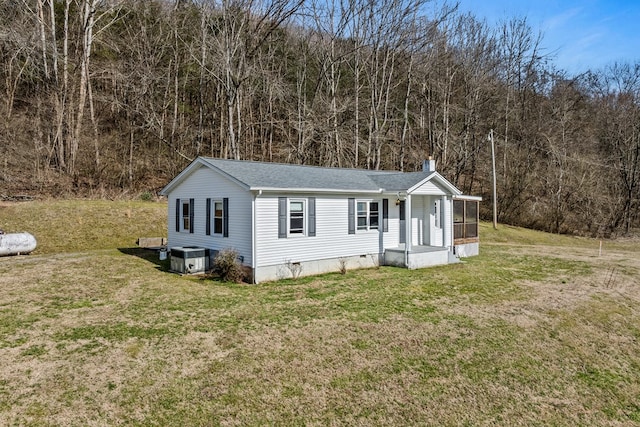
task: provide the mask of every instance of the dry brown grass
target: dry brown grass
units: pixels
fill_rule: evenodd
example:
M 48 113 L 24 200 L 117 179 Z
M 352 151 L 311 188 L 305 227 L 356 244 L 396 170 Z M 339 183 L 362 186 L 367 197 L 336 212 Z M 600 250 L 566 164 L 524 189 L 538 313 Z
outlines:
M 169 274 L 152 253 L 132 250 L 85 250 L 71 253 L 0 258 L 0 406 L 0 425 L 349 425 L 632 425 L 640 423 L 640 259 L 634 242 L 605 251 L 602 257 L 593 252 L 593 241 L 575 246 L 531 244 L 528 233 L 515 243 L 484 244 L 481 256 L 459 265 L 412 271 L 386 267 L 254 286 L 224 283 Z

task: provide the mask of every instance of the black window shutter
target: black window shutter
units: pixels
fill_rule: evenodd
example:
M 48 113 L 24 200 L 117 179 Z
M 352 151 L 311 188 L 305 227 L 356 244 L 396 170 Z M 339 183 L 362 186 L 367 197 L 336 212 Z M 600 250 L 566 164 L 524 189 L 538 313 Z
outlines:
M 309 197 L 308 202 L 308 216 L 309 214 L 308 223 L 308 236 L 316 236 L 316 197 Z
M 229 199 L 227 198 L 223 198 L 223 237 L 229 237 Z
M 349 198 L 348 201 L 348 234 L 355 234 L 355 198 Z
M 194 232 L 194 200 L 192 197 L 189 201 L 189 205 L 190 209 L 189 213 L 190 217 L 189 219 L 189 223 L 190 229 L 189 227 L 189 232 L 192 233 Z
M 382 207 L 383 213 L 382 211 L 383 219 L 383 232 L 388 232 L 388 205 L 389 199 L 385 198 L 382 202 Z
M 176 199 L 175 214 L 175 231 L 178 232 L 180 231 L 180 218 L 181 208 L 180 199 Z
M 206 202 L 206 235 L 211 235 L 211 199 L 207 197 Z
M 286 205 L 287 201 L 287 197 L 278 197 L 278 238 L 287 238 L 287 207 Z

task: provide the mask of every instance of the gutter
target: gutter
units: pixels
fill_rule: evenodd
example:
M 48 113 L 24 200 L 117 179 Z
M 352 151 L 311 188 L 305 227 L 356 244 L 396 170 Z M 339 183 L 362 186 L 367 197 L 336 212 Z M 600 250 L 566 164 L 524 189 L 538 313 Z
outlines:
M 455 200 L 462 200 L 477 201 L 479 202 L 483 200 L 484 199 L 480 196 L 462 195 L 463 194 L 459 195 L 454 195 L 452 198 Z
M 342 194 L 382 194 L 385 190 L 381 188 L 372 190 L 373 189 L 361 190 L 356 189 L 342 190 L 333 189 L 313 188 L 289 188 L 267 187 L 251 187 L 250 190 L 253 191 L 257 191 L 261 193 L 263 191 L 274 192 L 301 193 L 328 193 L 333 194 L 337 193 Z

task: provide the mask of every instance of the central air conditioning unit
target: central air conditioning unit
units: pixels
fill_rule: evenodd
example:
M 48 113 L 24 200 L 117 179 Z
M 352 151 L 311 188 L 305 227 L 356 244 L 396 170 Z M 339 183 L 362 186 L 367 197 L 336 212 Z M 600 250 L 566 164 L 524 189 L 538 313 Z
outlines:
M 205 272 L 207 256 L 205 248 L 199 247 L 172 247 L 170 251 L 171 255 L 170 266 L 171 270 L 182 274 L 188 274 L 201 273 Z

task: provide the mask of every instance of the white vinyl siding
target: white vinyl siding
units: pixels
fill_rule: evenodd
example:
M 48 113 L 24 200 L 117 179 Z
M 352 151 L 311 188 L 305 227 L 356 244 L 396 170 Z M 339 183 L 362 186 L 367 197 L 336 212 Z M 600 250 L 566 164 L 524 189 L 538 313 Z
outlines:
M 400 229 L 399 216 L 399 205 L 395 204 L 396 197 L 389 197 L 388 222 L 388 231 L 384 233 L 383 248 L 398 248 L 400 239 L 399 238 Z
M 423 197 L 412 197 L 411 206 L 411 245 L 423 245 L 428 235 L 425 236 L 425 210 Z
M 453 245 L 453 201 L 449 196 L 443 204 L 443 222 L 444 242 L 444 246 L 449 247 Z
M 413 190 L 411 193 L 413 195 L 446 195 L 445 191 L 441 188 L 435 183 L 430 180 L 422 185 L 418 188 Z
M 315 208 L 316 216 L 316 237 L 303 236 L 296 238 L 278 239 L 278 195 L 263 194 L 256 198 L 256 218 L 257 266 L 266 266 L 286 263 L 287 261 L 298 262 L 362 255 L 376 254 L 380 253 L 380 236 L 378 230 L 348 234 L 348 196 L 330 196 L 318 194 L 301 195 L 292 199 L 306 199 L 311 196 L 316 196 Z
M 425 236 L 425 244 L 433 246 L 443 246 L 443 230 L 439 225 L 441 220 L 440 217 L 441 196 L 428 196 L 424 198 L 427 200 L 427 206 L 425 206 L 429 219 L 428 223 L 424 225 L 429 229 L 424 231 L 429 233 L 428 240 Z
M 448 233 L 444 229 L 444 224 L 449 224 L 448 227 L 451 227 L 450 220 L 450 200 L 443 201 L 442 196 L 412 196 L 411 215 L 411 223 L 412 245 L 439 246 L 437 247 L 450 246 Z M 436 222 L 439 222 L 441 226 L 437 226 Z M 440 209 L 435 209 L 437 204 Z M 437 221 L 437 216 L 441 219 Z
M 170 226 L 168 230 L 168 247 L 187 246 L 195 246 L 218 250 L 228 248 L 236 249 L 246 265 L 251 265 L 252 251 L 252 240 L 251 236 L 252 222 L 251 204 L 252 196 L 250 192 L 222 175 L 206 167 L 201 167 L 195 171 L 171 191 L 168 195 L 168 202 L 169 224 L 173 224 L 176 199 L 185 200 L 194 198 L 194 233 L 175 232 L 175 227 Z M 211 198 L 212 209 L 215 201 L 221 201 L 224 197 L 229 199 L 229 237 L 224 237 L 220 234 L 206 235 L 206 198 Z M 214 214 L 210 216 L 213 222 Z M 214 232 L 214 226 L 210 230 Z

